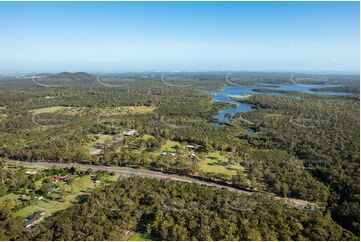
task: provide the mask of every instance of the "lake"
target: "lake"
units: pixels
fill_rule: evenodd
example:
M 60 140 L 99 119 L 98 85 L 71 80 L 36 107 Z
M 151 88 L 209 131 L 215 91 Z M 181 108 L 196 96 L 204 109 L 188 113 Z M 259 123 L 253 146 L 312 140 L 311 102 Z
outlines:
M 299 98 L 301 97 L 294 94 L 286 93 L 280 93 L 276 91 L 285 91 L 298 92 L 306 94 L 331 95 L 348 95 L 347 93 L 327 91 L 323 92 L 319 91 L 313 91 L 310 89 L 319 88 L 329 87 L 333 87 L 336 85 L 320 84 L 303 85 L 287 84 L 281 84 L 259 83 L 259 84 L 250 86 L 232 85 L 226 85 L 222 91 L 210 93 L 212 96 L 212 102 L 223 102 L 233 104 L 236 106 L 234 107 L 228 107 L 223 109 L 217 114 L 212 116 L 219 121 L 211 123 L 217 126 L 224 122 L 229 122 L 231 118 L 237 113 L 248 112 L 252 110 L 251 104 L 242 103 L 232 100 L 231 97 L 235 97 L 239 98 L 246 97 L 251 94 L 279 95 L 286 96 L 293 98 Z M 267 92 L 258 91 L 253 89 L 267 89 Z M 273 89 L 276 92 L 272 92 Z

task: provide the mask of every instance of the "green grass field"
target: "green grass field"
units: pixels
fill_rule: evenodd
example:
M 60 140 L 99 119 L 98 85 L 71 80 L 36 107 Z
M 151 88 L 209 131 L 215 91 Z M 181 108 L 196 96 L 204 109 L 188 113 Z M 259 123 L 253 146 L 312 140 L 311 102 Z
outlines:
M 135 232 L 129 239 L 128 241 L 151 241 L 151 238 L 149 236 L 139 232 Z
M 227 162 L 228 160 L 227 155 L 222 156 L 219 151 L 214 151 L 216 152 L 209 153 L 203 161 L 202 159 L 200 166 L 200 170 L 204 172 L 212 172 L 231 176 L 237 174 L 237 170 L 239 170 L 243 171 L 244 169 L 242 166 L 238 165 L 228 165 Z
M 210 172 L 227 175 L 231 176 L 237 174 L 237 171 L 242 171 L 245 169 L 240 165 L 231 165 L 227 164 L 228 160 L 227 153 L 222 156 L 220 151 L 215 151 L 206 155 L 206 158 L 200 162 L 200 170 L 203 172 Z M 154 155 L 155 156 L 159 156 L 162 151 L 170 153 L 175 153 L 176 151 L 176 146 L 182 146 L 181 143 L 177 141 L 167 140 L 163 146 L 157 151 L 150 152 L 150 154 Z
M 36 115 L 40 114 L 51 113 L 60 113 L 64 115 L 68 115 L 73 116 L 82 115 L 89 111 L 89 108 L 85 107 L 73 107 L 55 106 L 50 106 L 52 107 L 47 107 L 30 110 L 31 113 Z
M 49 106 L 51 107 L 47 107 L 30 110 L 31 113 L 36 114 L 51 113 L 60 112 L 65 115 L 80 115 L 85 113 L 83 112 L 90 112 L 94 114 L 106 116 L 120 115 L 137 114 L 144 114 L 152 112 L 157 108 L 153 106 L 121 106 L 109 108 L 96 108 L 90 109 L 86 107 L 75 107 L 53 106 Z M 1 109 L 0 107 L 0 111 L 1 113 Z
M 179 146 L 181 145 L 180 142 L 175 141 L 167 140 L 163 146 L 158 150 L 150 152 L 148 153 L 155 157 L 160 156 L 161 152 L 175 153 L 176 151 L 175 146 Z
M 179 146 L 181 145 L 180 142 L 176 141 L 167 140 L 165 144 L 162 148 L 162 151 L 169 152 L 176 152 L 175 146 L 176 148 L 177 144 Z
M 63 110 L 66 107 L 60 106 L 53 106 L 51 107 L 47 107 L 41 108 L 30 110 L 30 112 L 32 112 L 34 114 L 51 113 L 55 113 L 55 112 Z
M 69 185 L 68 184 L 64 185 L 65 196 L 64 197 L 64 201 L 60 202 L 55 200 L 49 200 L 44 198 L 44 199 L 36 201 L 33 205 L 28 206 L 16 212 L 15 216 L 25 217 L 24 218 L 29 216 L 35 212 L 40 210 L 45 212 L 45 216 L 51 216 L 54 212 L 65 209 L 72 205 L 76 201 L 78 196 L 86 194 L 97 187 L 101 186 L 103 184 L 95 184 L 89 175 L 78 178 Z M 120 175 L 115 175 L 108 178 L 109 181 L 115 181 Z M 14 202 L 19 197 L 16 195 L 11 195 L 11 197 L 9 193 L 10 198 L 12 198 Z
M 119 106 L 117 107 L 107 108 L 97 109 L 98 114 L 103 115 L 118 115 L 137 114 L 144 114 L 152 112 L 157 108 L 153 106 Z

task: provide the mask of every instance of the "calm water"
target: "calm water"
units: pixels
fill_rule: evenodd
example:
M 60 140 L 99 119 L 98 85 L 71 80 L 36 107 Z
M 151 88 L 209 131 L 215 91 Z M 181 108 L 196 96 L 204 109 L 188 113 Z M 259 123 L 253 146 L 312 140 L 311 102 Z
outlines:
M 237 113 L 244 112 L 248 112 L 252 110 L 251 104 L 237 102 L 231 99 L 232 96 L 237 97 L 245 97 L 250 94 L 280 95 L 284 96 L 288 96 L 292 98 L 300 98 L 296 96 L 288 94 L 273 92 L 259 92 L 252 90 L 261 88 L 268 89 L 290 91 L 296 91 L 307 94 L 332 95 L 347 95 L 346 93 L 336 92 L 319 92 L 313 91 L 310 89 L 318 88 L 331 87 L 335 85 L 319 84 L 305 85 L 283 84 L 276 84 L 262 83 L 261 85 L 247 86 L 233 86 L 229 85 L 225 86 L 223 90 L 218 92 L 211 93 L 213 102 L 224 102 L 236 105 L 236 107 L 229 107 L 222 110 L 217 114 L 212 116 L 220 122 L 214 123 L 213 124 L 218 126 L 222 122 L 228 122 L 230 118 Z

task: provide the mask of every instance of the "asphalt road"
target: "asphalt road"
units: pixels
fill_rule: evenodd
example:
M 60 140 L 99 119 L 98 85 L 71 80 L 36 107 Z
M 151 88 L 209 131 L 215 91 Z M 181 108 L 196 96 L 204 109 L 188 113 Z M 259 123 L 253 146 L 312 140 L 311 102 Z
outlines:
M 204 181 L 184 176 L 153 171 L 141 169 L 137 169 L 125 167 L 112 167 L 106 166 L 86 165 L 75 163 L 59 163 L 37 162 L 29 162 L 9 160 L 6 164 L 17 165 L 25 165 L 29 166 L 50 168 L 51 167 L 71 167 L 73 166 L 79 169 L 85 170 L 90 169 L 94 171 L 104 171 L 113 172 L 120 175 L 127 177 L 137 176 L 158 179 L 171 180 L 190 183 L 194 183 L 203 185 L 211 187 L 215 187 L 221 189 L 227 189 L 231 191 L 240 193 L 241 194 L 250 195 L 255 192 L 252 192 L 228 186 L 206 181 Z M 273 197 L 284 200 L 285 204 L 301 209 L 317 209 L 318 205 L 313 203 L 302 200 L 289 198 L 287 199 L 281 198 L 274 195 Z

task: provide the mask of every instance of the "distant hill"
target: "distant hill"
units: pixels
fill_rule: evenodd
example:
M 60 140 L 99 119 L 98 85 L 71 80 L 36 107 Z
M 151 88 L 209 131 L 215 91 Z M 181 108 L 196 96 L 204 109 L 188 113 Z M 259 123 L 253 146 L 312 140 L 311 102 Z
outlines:
M 49 78 L 60 78 L 65 79 L 78 80 L 89 79 L 94 80 L 95 78 L 94 76 L 88 73 L 84 72 L 73 72 L 75 73 L 67 72 L 62 72 L 57 74 L 49 76 Z

